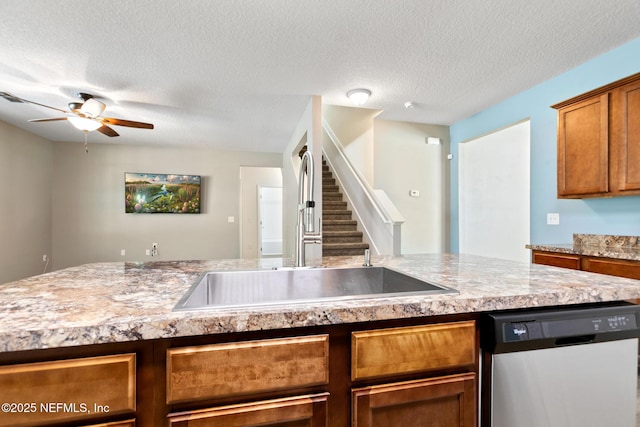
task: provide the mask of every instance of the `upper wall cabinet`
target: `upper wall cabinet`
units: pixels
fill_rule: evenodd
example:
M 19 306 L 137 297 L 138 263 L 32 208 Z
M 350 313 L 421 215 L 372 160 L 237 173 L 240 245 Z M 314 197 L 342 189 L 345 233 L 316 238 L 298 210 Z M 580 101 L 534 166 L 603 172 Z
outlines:
M 558 110 L 558 155 L 557 160 L 558 198 L 572 198 L 605 197 L 640 194 L 640 73 L 552 106 Z

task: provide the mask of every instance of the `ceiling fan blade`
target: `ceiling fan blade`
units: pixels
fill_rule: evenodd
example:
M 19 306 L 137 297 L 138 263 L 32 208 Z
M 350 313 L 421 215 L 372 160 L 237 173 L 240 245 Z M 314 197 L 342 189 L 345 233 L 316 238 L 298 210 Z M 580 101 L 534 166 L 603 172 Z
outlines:
M 18 97 L 14 95 L 11 95 L 11 97 L 24 103 L 28 103 L 32 104 L 51 109 L 64 113 L 69 113 L 69 111 L 50 106 L 33 101 Z
M 107 136 L 112 137 L 116 137 L 120 135 L 116 132 L 116 131 L 109 127 L 105 125 L 102 125 L 101 127 L 97 129 L 97 131 Z
M 104 110 L 106 106 L 105 104 L 99 101 L 94 98 L 89 98 L 84 102 L 79 110 L 81 114 L 85 116 L 94 118 L 99 116 Z
M 137 128 L 150 129 L 154 129 L 154 125 L 152 124 L 140 122 L 126 120 L 113 118 L 104 117 L 99 119 L 105 124 L 123 126 Z
M 31 119 L 27 121 L 31 122 L 43 122 L 58 121 L 67 120 L 67 117 L 60 117 L 56 118 L 49 118 L 35 119 Z

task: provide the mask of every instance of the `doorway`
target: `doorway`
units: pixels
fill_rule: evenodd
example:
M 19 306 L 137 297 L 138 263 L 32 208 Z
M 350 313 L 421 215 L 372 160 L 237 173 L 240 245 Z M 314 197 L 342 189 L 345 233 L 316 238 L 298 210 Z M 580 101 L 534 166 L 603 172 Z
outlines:
M 283 235 L 282 231 L 283 215 L 283 191 L 282 187 L 278 187 L 258 186 L 258 255 L 260 258 L 265 257 L 281 257 L 283 253 Z
M 527 120 L 490 134 L 459 144 L 459 219 L 460 253 L 472 254 L 526 262 L 530 262 L 530 253 L 525 247 L 530 238 L 530 122 Z
M 240 169 L 240 185 L 241 189 L 240 206 L 240 257 L 246 259 L 259 258 L 263 254 L 261 248 L 265 249 L 260 240 L 266 238 L 270 240 L 266 249 L 270 256 L 276 256 L 274 246 L 278 240 L 282 241 L 282 168 L 273 167 L 265 167 L 243 166 Z M 260 197 L 261 189 L 280 189 L 280 202 L 275 201 L 277 190 L 266 190 L 268 203 L 264 206 L 260 207 Z M 266 224 L 261 225 L 260 215 L 267 216 Z M 279 221 L 277 212 L 279 208 Z

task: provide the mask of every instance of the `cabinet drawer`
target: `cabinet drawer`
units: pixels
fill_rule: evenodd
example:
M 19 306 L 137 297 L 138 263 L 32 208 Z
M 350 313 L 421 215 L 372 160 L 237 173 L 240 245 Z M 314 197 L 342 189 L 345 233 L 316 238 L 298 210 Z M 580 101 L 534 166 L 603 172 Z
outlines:
M 136 407 L 135 378 L 135 354 L 118 355 L 4 366 L 0 366 L 0 402 L 35 405 L 30 407 L 33 411 L 3 412 L 0 418 L 0 426 L 29 425 L 44 425 L 50 423 L 104 417 L 106 413 L 113 415 L 135 412 Z M 96 405 L 102 410 L 95 411 Z
M 328 393 L 302 396 L 226 406 L 201 410 L 172 414 L 168 416 L 170 427 L 215 427 L 219 426 L 232 427 L 258 426 L 287 427 L 301 426 L 318 427 L 328 427 L 328 410 L 327 403 Z
M 128 420 L 126 421 L 122 421 L 112 422 L 97 424 L 93 424 L 85 426 L 86 427 L 135 427 L 135 420 Z
M 167 403 L 173 403 L 271 391 L 328 384 L 329 347 L 328 335 L 313 336 L 219 344 L 171 349 L 167 350 Z
M 640 262 L 610 259 L 588 258 L 583 258 L 583 270 L 591 272 L 635 279 L 640 279 Z
M 352 390 L 353 414 L 353 427 L 384 427 L 409 426 L 416 425 L 416 420 L 428 420 L 427 425 L 448 426 L 476 426 L 476 382 L 474 373 L 468 373 L 435 378 L 360 388 Z
M 351 378 L 355 380 L 460 367 L 472 367 L 475 362 L 476 354 L 475 321 L 464 321 L 451 323 L 356 332 L 352 332 L 352 361 Z
M 559 267 L 571 269 L 580 270 L 581 266 L 580 256 L 568 254 L 550 253 L 541 252 L 537 251 L 533 251 L 532 256 L 532 262 L 535 264 L 539 264 Z

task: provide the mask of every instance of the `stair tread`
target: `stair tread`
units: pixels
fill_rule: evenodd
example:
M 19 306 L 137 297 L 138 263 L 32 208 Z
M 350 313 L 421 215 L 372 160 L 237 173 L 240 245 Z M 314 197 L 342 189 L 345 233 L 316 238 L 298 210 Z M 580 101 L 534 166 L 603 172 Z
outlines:
M 322 215 L 333 214 L 338 214 L 342 215 L 347 214 L 352 214 L 352 211 L 347 209 L 323 209 Z
M 360 231 L 354 230 L 336 230 L 334 231 L 323 231 L 323 235 L 328 237 L 347 236 L 355 236 L 364 234 Z
M 332 248 L 359 248 L 361 247 L 366 248 L 370 247 L 368 243 L 360 242 L 346 242 L 342 243 L 323 243 L 323 247 Z

